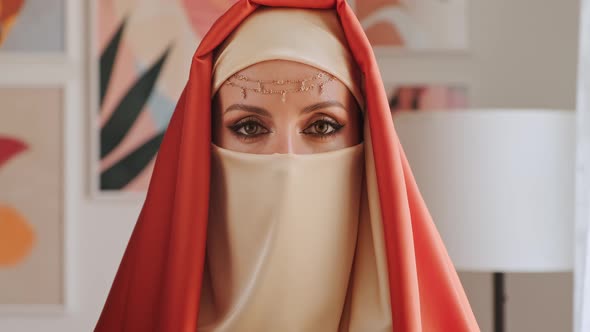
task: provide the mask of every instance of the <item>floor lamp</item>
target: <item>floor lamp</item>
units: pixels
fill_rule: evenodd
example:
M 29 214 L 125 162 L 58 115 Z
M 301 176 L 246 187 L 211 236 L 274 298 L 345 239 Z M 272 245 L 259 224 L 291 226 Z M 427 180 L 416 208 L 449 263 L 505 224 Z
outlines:
M 457 270 L 488 272 L 494 272 L 494 331 L 504 331 L 504 272 L 555 272 L 572 270 L 573 261 L 573 244 L 575 120 L 574 111 L 490 109 L 457 111 L 407 112 L 393 115 L 395 126 L 421 191 Z

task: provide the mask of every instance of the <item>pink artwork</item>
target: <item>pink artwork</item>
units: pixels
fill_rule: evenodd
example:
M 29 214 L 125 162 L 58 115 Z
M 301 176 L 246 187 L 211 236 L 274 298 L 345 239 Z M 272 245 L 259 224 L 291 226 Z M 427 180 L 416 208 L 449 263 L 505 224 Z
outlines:
M 96 168 L 99 186 L 101 191 L 142 191 L 147 188 L 160 143 L 181 92 L 187 80 L 192 57 L 201 39 L 217 18 L 236 1 L 230 0 L 101 0 L 96 2 L 98 11 L 96 49 L 98 54 L 100 82 L 98 123 L 99 133 L 99 163 Z
M 426 111 L 463 109 L 468 106 L 467 89 L 459 86 L 431 85 L 406 85 L 404 86 L 392 87 L 388 89 L 388 95 L 390 106 L 392 112 L 409 111 Z
M 400 49 L 419 50 L 459 50 L 467 48 L 467 0 L 349 0 L 371 43 L 376 47 L 391 47 Z
M 59 88 L 43 88 L 3 87 L 0 91 L 0 172 L 0 286 L 0 305 L 15 305 L 44 304 L 59 305 L 63 304 L 63 254 L 64 240 L 63 217 L 63 102 L 62 97 L 63 91 Z
M 24 215 L 6 202 L 0 201 L 0 267 L 5 266 L 7 267 L 16 265 L 23 261 L 29 254 L 33 246 L 35 238 L 34 230 Z M 28 149 L 28 145 L 20 140 L 10 137 L 6 137 L 0 136 L 0 173 L 2 170 L 2 166 Z

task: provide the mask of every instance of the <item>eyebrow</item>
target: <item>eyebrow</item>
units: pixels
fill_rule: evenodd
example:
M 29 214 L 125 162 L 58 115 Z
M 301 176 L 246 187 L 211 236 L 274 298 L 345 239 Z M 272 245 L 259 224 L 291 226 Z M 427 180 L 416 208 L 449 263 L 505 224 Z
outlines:
M 334 106 L 339 107 L 346 111 L 348 111 L 344 106 L 344 105 L 337 101 L 331 100 L 333 101 L 327 101 L 314 104 L 311 105 L 304 108 L 301 112 L 301 114 L 309 113 L 317 110 L 329 107 L 333 107 Z
M 225 109 L 224 113 L 241 110 L 261 115 L 267 117 L 272 117 L 271 113 L 267 110 L 263 108 L 255 106 L 243 104 L 234 104 Z M 299 114 L 304 114 L 312 112 L 321 109 L 329 107 L 339 107 L 346 111 L 348 111 L 343 104 L 337 101 L 326 101 L 310 105 L 304 108 Z
M 267 117 L 272 117 L 271 113 L 267 110 L 263 108 L 255 106 L 242 104 L 233 104 L 226 109 L 224 113 L 228 113 L 228 112 L 241 110 L 246 111 L 257 114 Z

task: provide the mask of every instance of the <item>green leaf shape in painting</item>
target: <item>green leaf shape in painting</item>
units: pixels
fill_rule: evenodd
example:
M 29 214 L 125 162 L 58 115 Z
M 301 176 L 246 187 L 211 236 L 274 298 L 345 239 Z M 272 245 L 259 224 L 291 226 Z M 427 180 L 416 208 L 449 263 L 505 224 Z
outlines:
M 164 53 L 136 82 L 122 99 L 107 122 L 102 127 L 100 135 L 100 144 L 101 148 L 100 153 L 101 159 L 107 155 L 118 145 L 119 145 L 137 119 L 151 95 L 156 82 L 162 68 L 168 56 L 170 50 L 170 46 Z
M 111 77 L 114 65 L 118 53 L 120 42 L 128 19 L 124 19 L 115 33 L 103 51 L 100 57 L 100 106 L 102 106 L 108 87 Z
M 101 190 L 121 190 L 135 178 L 145 169 L 157 153 L 164 136 L 165 132 L 161 132 L 112 166 L 101 174 Z

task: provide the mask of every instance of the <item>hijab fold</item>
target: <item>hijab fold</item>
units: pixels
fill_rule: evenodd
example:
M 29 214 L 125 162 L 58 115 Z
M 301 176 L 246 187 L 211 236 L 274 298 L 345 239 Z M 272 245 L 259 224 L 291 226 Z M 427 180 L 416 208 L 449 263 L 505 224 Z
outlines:
M 362 76 L 366 117 L 370 135 L 373 168 L 376 175 L 388 275 L 393 331 L 480 331 L 458 277 L 416 185 L 407 160 L 394 129 L 388 102 L 379 71 L 372 49 L 359 22 L 345 0 L 241 0 L 234 5 L 216 22 L 202 41 L 193 58 L 188 82 L 180 98 L 159 152 L 146 199 L 95 330 L 99 332 L 138 331 L 173 331 L 196 332 L 205 257 L 211 169 L 211 100 L 213 53 L 240 24 L 260 6 L 320 9 L 330 9 L 336 12 L 351 50 Z

